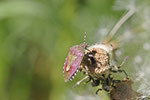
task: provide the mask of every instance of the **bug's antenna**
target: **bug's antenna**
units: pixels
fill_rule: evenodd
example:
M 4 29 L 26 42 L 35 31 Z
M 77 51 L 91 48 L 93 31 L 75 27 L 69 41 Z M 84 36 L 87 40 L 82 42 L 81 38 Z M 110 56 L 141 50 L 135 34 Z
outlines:
M 84 32 L 84 45 L 86 42 L 86 32 Z

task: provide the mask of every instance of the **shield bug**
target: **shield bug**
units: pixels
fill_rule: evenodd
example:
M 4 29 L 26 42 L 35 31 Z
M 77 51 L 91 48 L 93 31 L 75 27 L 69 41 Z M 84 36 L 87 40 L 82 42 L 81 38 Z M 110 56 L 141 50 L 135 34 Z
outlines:
M 128 77 L 125 71 L 119 68 L 123 65 L 127 58 L 123 61 L 121 65 L 117 66 L 112 65 L 111 62 L 112 60 L 111 53 L 115 51 L 112 49 L 116 49 L 117 48 L 113 47 L 115 45 L 110 45 L 113 37 L 124 22 L 125 22 L 134 14 L 134 10 L 129 10 L 115 25 L 112 29 L 109 34 L 103 42 L 98 44 L 93 45 L 88 48 L 87 49 L 87 53 L 86 51 L 83 59 L 82 64 L 80 67 L 82 72 L 87 73 L 88 73 L 88 77 L 87 76 L 80 81 L 77 82 L 74 87 L 75 87 L 80 84 L 80 83 L 86 79 L 89 78 L 89 83 L 92 79 L 92 86 L 95 86 L 102 85 L 102 86 L 104 90 L 109 91 L 111 88 L 112 87 L 111 84 L 113 84 L 117 81 L 110 77 L 112 74 L 113 73 L 120 72 L 124 72 L 126 76 L 127 77 Z
M 127 77 L 128 77 L 125 71 L 119 68 L 124 64 L 125 60 L 126 62 L 126 57 L 125 59 L 122 63 L 121 65 L 117 66 L 112 65 L 111 62 L 112 58 L 111 57 L 111 52 L 112 52 L 114 48 L 113 46 L 115 45 L 110 45 L 111 43 L 112 38 L 120 27 L 127 19 L 133 15 L 133 12 L 132 15 L 130 11 L 124 16 L 123 16 L 113 28 L 110 32 L 110 33 L 106 39 L 104 39 L 103 43 L 96 44 L 91 46 L 87 48 L 87 44 L 85 42 L 82 44 L 71 47 L 65 62 L 64 65 L 64 76 L 65 82 L 66 82 L 73 79 L 77 72 L 79 68 L 84 73 L 85 73 L 89 74 L 75 84 L 74 87 L 78 86 L 80 83 L 88 78 L 89 78 L 89 83 L 92 79 L 92 85 L 93 87 L 97 86 L 102 85 L 102 90 L 108 91 L 109 92 L 116 82 L 120 82 L 117 80 L 116 80 L 112 77 L 112 73 L 120 72 L 124 72 L 126 76 Z M 97 92 L 97 94 L 99 90 L 101 90 L 100 88 Z M 85 41 L 85 38 L 84 39 Z
M 84 43 L 80 44 L 81 45 L 76 45 L 71 47 L 67 57 L 65 61 L 63 70 L 64 76 L 64 78 L 65 82 L 66 82 L 73 79 L 76 74 L 77 73 L 79 68 L 80 68 L 80 65 L 84 56 L 86 47 L 87 47 L 87 44 L 85 42 L 86 37 L 86 33 L 85 31 L 84 38 Z

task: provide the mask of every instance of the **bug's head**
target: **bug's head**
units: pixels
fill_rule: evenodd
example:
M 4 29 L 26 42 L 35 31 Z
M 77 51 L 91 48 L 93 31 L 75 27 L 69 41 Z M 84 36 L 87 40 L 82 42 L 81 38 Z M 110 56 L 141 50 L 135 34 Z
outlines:
M 86 44 L 88 43 L 84 43 L 80 44 L 80 47 L 84 49 L 86 49 L 88 45 Z

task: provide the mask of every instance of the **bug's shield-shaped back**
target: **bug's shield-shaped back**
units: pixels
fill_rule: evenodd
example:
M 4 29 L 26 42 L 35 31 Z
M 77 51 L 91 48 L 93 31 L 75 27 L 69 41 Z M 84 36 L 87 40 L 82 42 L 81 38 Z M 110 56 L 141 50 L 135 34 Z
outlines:
M 70 49 L 70 50 L 67 57 L 65 62 L 64 65 L 64 71 L 63 69 L 64 73 L 64 78 L 65 82 L 69 81 L 69 80 L 73 79 L 74 75 L 74 73 L 75 75 L 77 71 L 80 66 L 81 63 L 84 55 L 84 51 L 86 46 L 88 45 L 86 44 L 82 44 L 80 45 L 74 46 L 71 48 Z

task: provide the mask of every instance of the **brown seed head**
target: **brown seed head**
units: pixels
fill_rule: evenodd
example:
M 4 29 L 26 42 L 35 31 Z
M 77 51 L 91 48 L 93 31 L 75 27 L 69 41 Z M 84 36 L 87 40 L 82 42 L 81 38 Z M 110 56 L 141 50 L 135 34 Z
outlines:
M 93 75 L 98 77 L 100 75 L 107 72 L 105 71 L 108 71 L 109 67 L 109 54 L 104 49 L 98 48 L 92 48 L 88 51 L 87 51 L 83 59 L 83 64 L 82 62 L 81 68 L 89 73 L 93 76 Z

